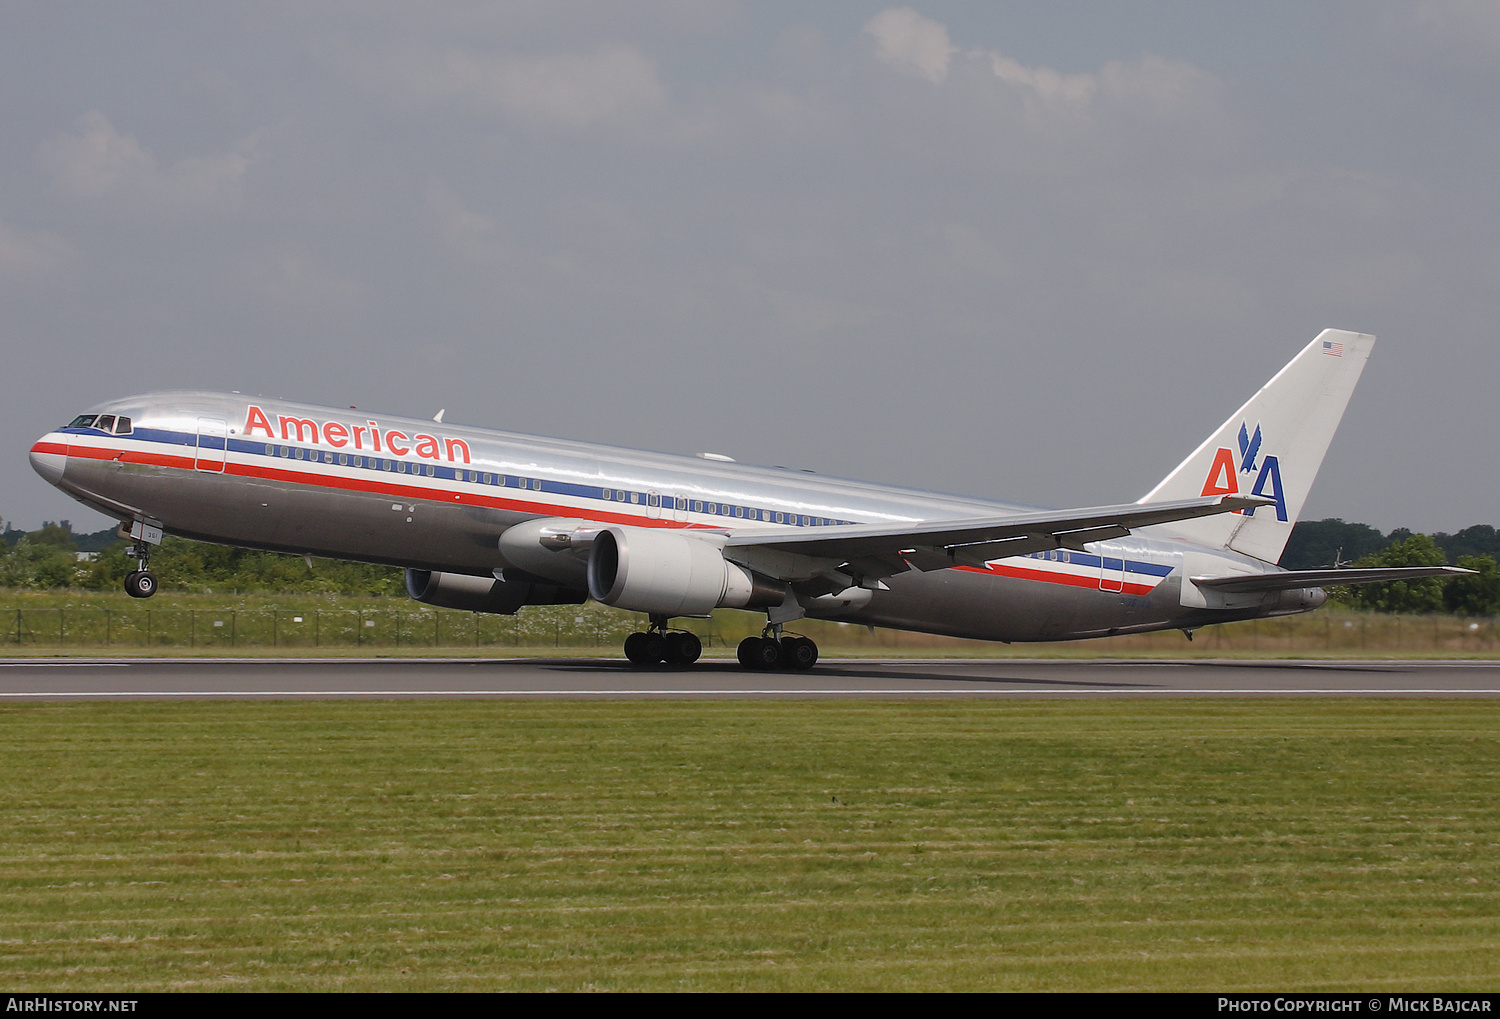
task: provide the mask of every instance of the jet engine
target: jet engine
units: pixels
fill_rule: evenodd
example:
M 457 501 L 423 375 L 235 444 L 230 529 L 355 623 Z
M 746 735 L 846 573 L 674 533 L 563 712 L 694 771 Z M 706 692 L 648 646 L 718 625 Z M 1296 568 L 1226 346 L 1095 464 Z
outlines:
M 787 587 L 725 559 L 720 544 L 677 531 L 611 525 L 592 535 L 587 572 L 590 596 L 601 603 L 629 610 L 668 616 L 705 616 L 715 607 L 756 608 L 778 605 L 790 594 Z
M 587 597 L 585 592 L 555 585 L 410 569 L 405 572 L 406 589 L 410 597 L 425 604 L 468 611 L 511 615 L 525 605 L 581 604 Z

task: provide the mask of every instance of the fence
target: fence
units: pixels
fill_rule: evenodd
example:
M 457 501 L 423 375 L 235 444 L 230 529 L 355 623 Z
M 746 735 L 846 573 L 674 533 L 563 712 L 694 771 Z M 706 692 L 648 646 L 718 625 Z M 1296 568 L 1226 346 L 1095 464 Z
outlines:
M 8 628 L 2 642 L 9 646 L 179 649 L 326 648 L 380 647 L 396 649 L 618 646 L 641 622 L 623 614 L 588 611 L 542 616 L 523 613 L 513 617 L 407 608 L 360 610 L 317 609 L 306 611 L 225 609 L 221 610 L 152 608 L 129 609 L 48 607 L 7 609 L 0 617 Z M 706 621 L 701 621 L 705 646 L 718 638 Z
M 238 649 L 405 649 L 602 648 L 614 654 L 629 633 L 644 626 L 644 618 L 594 605 L 532 608 L 512 616 L 457 612 L 401 603 L 402 607 L 349 609 L 100 607 L 22 607 L 0 610 L 0 656 L 6 648 L 73 648 L 228 651 Z M 1313 614 L 1209 626 L 1197 631 L 1190 645 L 1177 630 L 1050 645 L 1001 645 L 883 629 L 870 633 L 865 627 L 802 619 L 791 627 L 816 639 L 826 653 L 1027 655 L 1056 650 L 1102 656 L 1140 654 L 1180 656 L 1227 654 L 1321 654 L 1360 657 L 1400 653 L 1484 656 L 1500 651 L 1500 631 L 1494 618 L 1468 619 L 1442 615 L 1402 616 L 1324 611 Z M 674 620 L 697 633 L 706 648 L 733 647 L 746 633 L 759 633 L 764 616 L 723 610 L 709 620 Z

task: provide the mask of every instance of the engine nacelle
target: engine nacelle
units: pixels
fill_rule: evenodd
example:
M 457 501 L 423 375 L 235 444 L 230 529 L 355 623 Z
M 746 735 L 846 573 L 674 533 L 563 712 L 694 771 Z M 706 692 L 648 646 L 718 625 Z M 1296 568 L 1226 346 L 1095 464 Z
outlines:
M 624 609 L 668 616 L 704 616 L 717 607 L 750 608 L 780 605 L 790 592 L 783 583 L 768 579 L 726 559 L 719 544 L 677 531 L 613 525 L 598 532 L 591 545 L 587 571 L 590 596 L 599 602 Z
M 547 584 L 499 580 L 494 578 L 407 569 L 405 576 L 406 589 L 410 597 L 425 604 L 468 611 L 511 615 L 524 605 L 581 604 L 588 597 L 585 591 Z

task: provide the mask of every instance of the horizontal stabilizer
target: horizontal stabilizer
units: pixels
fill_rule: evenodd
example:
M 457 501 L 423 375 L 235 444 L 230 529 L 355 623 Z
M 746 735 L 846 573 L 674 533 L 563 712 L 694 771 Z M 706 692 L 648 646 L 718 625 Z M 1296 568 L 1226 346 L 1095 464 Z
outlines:
M 1430 567 L 1308 570 L 1246 575 L 1242 574 L 1216 577 L 1191 577 L 1191 582 L 1196 586 L 1224 593 L 1264 592 L 1379 582 L 1401 581 L 1472 574 L 1476 571 L 1448 566 Z

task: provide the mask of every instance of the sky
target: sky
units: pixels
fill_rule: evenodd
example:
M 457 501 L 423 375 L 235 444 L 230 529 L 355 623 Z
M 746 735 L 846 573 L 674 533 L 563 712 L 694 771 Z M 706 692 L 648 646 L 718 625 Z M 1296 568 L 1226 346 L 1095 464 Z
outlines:
M 167 387 L 227 390 L 470 424 L 686 453 L 710 450 L 747 461 L 1059 508 L 1125 502 L 1143 495 L 1325 326 L 1381 337 L 1303 513 L 1430 532 L 1500 521 L 1494 460 L 1500 354 L 1500 6 L 1492 2 L 918 2 L 674 0 L 123 2 L 0 1 L 0 519 L 26 529 L 67 517 L 79 531 L 110 525 L 35 476 L 25 456 L 35 439 L 98 401 Z

